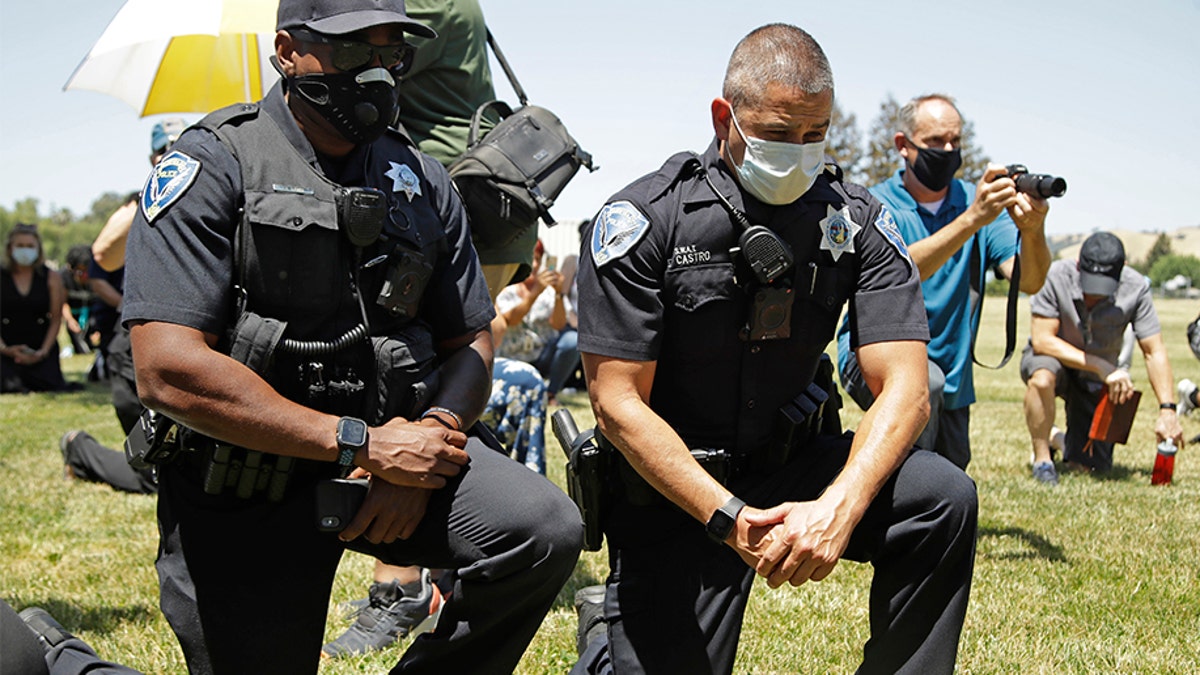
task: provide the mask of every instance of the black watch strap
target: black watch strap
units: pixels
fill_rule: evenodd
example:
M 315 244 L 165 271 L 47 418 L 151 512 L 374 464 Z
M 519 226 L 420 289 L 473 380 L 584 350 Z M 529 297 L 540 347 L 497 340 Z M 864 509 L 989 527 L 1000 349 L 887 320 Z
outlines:
M 731 497 L 728 502 L 714 512 L 705 526 L 708 536 L 716 543 L 723 544 L 735 527 L 738 514 L 746 506 L 745 502 L 735 497 Z

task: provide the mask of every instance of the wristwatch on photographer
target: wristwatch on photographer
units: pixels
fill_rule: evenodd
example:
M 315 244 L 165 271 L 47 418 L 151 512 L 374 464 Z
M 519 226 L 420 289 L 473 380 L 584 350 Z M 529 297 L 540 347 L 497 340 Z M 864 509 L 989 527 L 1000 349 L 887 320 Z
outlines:
M 716 543 L 723 544 L 735 527 L 738 515 L 746 503 L 736 497 L 731 497 L 729 501 L 713 513 L 705 526 L 708 536 Z
M 352 417 L 343 417 L 337 422 L 336 433 L 336 440 L 339 451 L 337 464 L 346 467 L 352 466 L 355 455 L 358 450 L 367 448 L 369 439 L 368 426 L 363 420 Z

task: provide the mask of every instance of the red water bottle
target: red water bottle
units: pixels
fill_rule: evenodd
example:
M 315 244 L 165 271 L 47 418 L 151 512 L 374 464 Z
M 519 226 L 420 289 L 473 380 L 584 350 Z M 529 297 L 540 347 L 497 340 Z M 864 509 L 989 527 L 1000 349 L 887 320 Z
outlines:
M 1151 481 L 1151 485 L 1169 485 L 1172 481 L 1175 456 L 1178 451 L 1172 439 L 1167 438 L 1158 445 L 1156 457 L 1152 472 Z

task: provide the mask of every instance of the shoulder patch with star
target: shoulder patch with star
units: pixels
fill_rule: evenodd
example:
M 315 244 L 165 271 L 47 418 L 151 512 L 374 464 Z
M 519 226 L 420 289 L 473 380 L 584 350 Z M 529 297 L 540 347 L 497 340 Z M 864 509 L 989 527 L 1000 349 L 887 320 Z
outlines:
M 200 162 L 179 151 L 172 151 L 160 160 L 153 170 L 142 193 L 140 207 L 148 223 L 153 223 L 154 219 L 180 198 L 192 184 L 201 167 Z
M 628 253 L 648 231 L 650 223 L 649 219 L 629 201 L 618 201 L 606 205 L 597 216 L 592 235 L 591 248 L 592 256 L 596 266 L 600 267 Z

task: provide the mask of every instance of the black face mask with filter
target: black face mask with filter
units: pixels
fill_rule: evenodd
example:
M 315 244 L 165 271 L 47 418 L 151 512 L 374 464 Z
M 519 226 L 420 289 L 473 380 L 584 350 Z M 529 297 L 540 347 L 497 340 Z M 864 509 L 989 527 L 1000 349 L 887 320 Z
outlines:
M 335 128 L 347 140 L 356 144 L 369 143 L 379 138 L 394 121 L 398 112 L 398 92 L 394 79 L 387 69 L 375 67 L 356 72 L 334 73 L 314 73 L 288 78 L 288 89 L 298 94 Z

